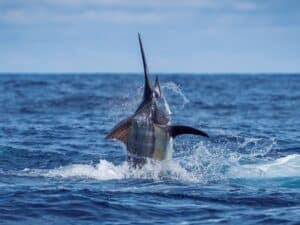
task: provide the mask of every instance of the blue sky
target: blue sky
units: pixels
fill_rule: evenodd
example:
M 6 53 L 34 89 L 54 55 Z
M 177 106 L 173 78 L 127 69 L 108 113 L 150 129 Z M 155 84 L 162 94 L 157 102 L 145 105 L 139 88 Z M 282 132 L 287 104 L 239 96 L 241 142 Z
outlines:
M 217 73 L 300 72 L 300 1 L 294 0 L 255 0 L 251 1 L 239 0 L 151 0 L 146 1 L 138 0 L 0 0 L 0 72 L 142 72 L 142 66 L 138 47 L 137 32 L 141 32 L 150 70 L 156 72 Z

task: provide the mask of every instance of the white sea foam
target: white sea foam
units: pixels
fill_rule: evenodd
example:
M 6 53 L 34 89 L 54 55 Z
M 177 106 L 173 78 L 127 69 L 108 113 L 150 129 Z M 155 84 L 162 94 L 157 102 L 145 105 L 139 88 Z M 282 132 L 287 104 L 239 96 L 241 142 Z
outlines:
M 115 165 L 112 163 L 105 160 L 100 160 L 100 162 L 95 165 L 83 164 L 73 164 L 52 169 L 47 170 L 35 169 L 24 169 L 20 175 L 33 176 L 39 176 L 63 178 L 81 178 L 86 179 L 107 180 L 128 179 L 132 178 L 143 179 L 151 179 L 155 180 L 168 179 L 177 180 L 185 182 L 200 182 L 194 176 L 176 162 L 174 161 L 161 161 L 163 162 L 150 161 L 141 168 L 133 168 L 126 162 L 119 165 Z
M 47 171 L 40 171 L 40 174 L 45 176 L 54 177 L 64 177 L 62 178 L 76 177 L 89 178 L 101 180 L 121 179 L 125 178 L 124 171 L 125 173 L 124 166 L 116 166 L 113 164 L 105 160 L 100 160 L 100 161 L 97 165 L 79 164 L 75 164 L 62 167 L 55 169 L 51 169 Z
M 273 138 L 268 139 L 256 138 L 245 138 L 241 141 L 237 141 L 237 145 L 232 146 L 209 144 L 200 143 L 194 147 L 194 151 L 189 155 L 184 158 L 184 168 L 186 168 L 197 178 L 208 182 L 211 181 L 215 181 L 233 178 L 266 178 L 293 177 L 300 176 L 300 154 L 294 154 L 275 159 L 270 159 L 267 155 L 277 144 Z M 235 151 L 234 149 L 240 150 L 243 149 L 243 152 Z
M 293 154 L 271 161 L 263 163 L 241 165 L 237 163 L 231 163 L 235 159 L 229 159 L 229 161 L 224 163 L 220 162 L 218 156 L 209 156 L 211 161 L 206 163 L 200 163 L 194 156 L 194 161 L 191 160 L 186 162 L 185 166 L 181 166 L 178 162 L 174 161 L 164 162 L 150 162 L 140 169 L 135 169 L 131 167 L 125 162 L 120 165 L 115 165 L 112 163 L 102 159 L 98 164 L 94 165 L 82 164 L 75 164 L 48 170 L 24 170 L 27 174 L 50 177 L 67 178 L 83 178 L 101 180 L 130 179 L 130 178 L 159 180 L 164 179 L 168 179 L 177 180 L 183 182 L 191 182 L 204 183 L 232 178 L 268 178 L 291 177 L 300 176 L 300 154 Z M 208 159 L 208 156 L 203 156 L 207 159 Z
M 105 160 L 101 160 L 96 164 L 73 164 L 52 169 L 46 170 L 25 169 L 20 175 L 31 176 L 39 176 L 63 178 L 77 178 L 103 180 L 126 179 L 134 178 L 139 179 L 148 179 L 157 180 L 166 179 L 177 180 L 181 182 L 188 182 L 205 183 L 213 181 L 218 181 L 235 178 L 266 178 L 289 177 L 300 176 L 300 154 L 294 154 L 275 159 L 271 159 L 265 156 L 274 146 L 277 142 L 273 139 L 245 138 L 243 140 L 237 141 L 235 145 L 226 146 L 223 142 L 219 145 L 206 142 L 200 142 L 182 156 L 177 155 L 174 160 L 164 161 L 160 162 L 156 161 L 150 161 L 141 168 L 132 168 L 127 162 L 117 165 Z M 243 148 L 243 152 L 238 148 Z M 237 147 L 236 151 L 232 150 Z
M 298 154 L 293 154 L 283 157 L 279 158 L 275 160 L 263 163 L 245 165 L 241 165 L 233 166 L 229 169 L 228 176 L 228 177 L 233 178 L 268 178 L 287 177 L 291 177 L 300 176 L 300 155 Z

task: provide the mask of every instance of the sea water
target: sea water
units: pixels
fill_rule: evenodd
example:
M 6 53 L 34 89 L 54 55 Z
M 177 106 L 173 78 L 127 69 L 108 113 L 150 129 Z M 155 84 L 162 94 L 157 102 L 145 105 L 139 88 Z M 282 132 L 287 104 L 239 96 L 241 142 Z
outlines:
M 103 139 L 114 125 L 134 112 L 141 100 L 143 91 L 143 74 L 1 74 L 0 82 L 0 224 L 167 224 L 300 224 L 300 75 L 200 75 L 176 74 L 160 75 L 161 86 L 172 111 L 172 123 L 192 126 L 209 133 L 210 139 L 197 136 L 180 136 L 174 140 L 173 160 L 162 162 L 151 161 L 141 169 L 133 169 L 126 163 L 126 151 L 122 143 Z

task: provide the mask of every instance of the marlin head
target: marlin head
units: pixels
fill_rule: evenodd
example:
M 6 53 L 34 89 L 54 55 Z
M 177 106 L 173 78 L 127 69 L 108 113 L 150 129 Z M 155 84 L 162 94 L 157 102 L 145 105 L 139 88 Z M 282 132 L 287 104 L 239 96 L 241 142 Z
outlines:
M 159 98 L 160 97 L 163 95 L 160 85 L 159 80 L 157 75 L 155 81 L 154 85 L 154 89 L 155 97 Z
M 154 87 L 154 101 L 153 99 L 154 105 L 154 122 L 156 122 L 158 124 L 168 124 L 170 121 L 171 112 L 168 104 L 161 89 L 159 81 L 158 76 L 156 76 Z

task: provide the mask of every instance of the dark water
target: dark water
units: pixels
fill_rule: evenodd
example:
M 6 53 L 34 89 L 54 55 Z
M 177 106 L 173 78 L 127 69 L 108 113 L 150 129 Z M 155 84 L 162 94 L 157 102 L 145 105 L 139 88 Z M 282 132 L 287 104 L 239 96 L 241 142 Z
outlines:
M 198 127 L 209 133 L 210 139 L 188 136 L 178 137 L 174 143 L 174 161 L 147 165 L 141 170 L 131 170 L 125 162 L 126 153 L 120 143 L 104 140 L 104 136 L 115 123 L 129 115 L 134 111 L 141 98 L 143 79 L 142 75 L 4 75 L 0 77 L 0 224 L 155 224 L 300 224 L 300 76 L 295 75 L 241 76 L 221 75 L 211 76 L 173 75 L 161 76 L 162 86 L 171 108 L 174 122 Z

